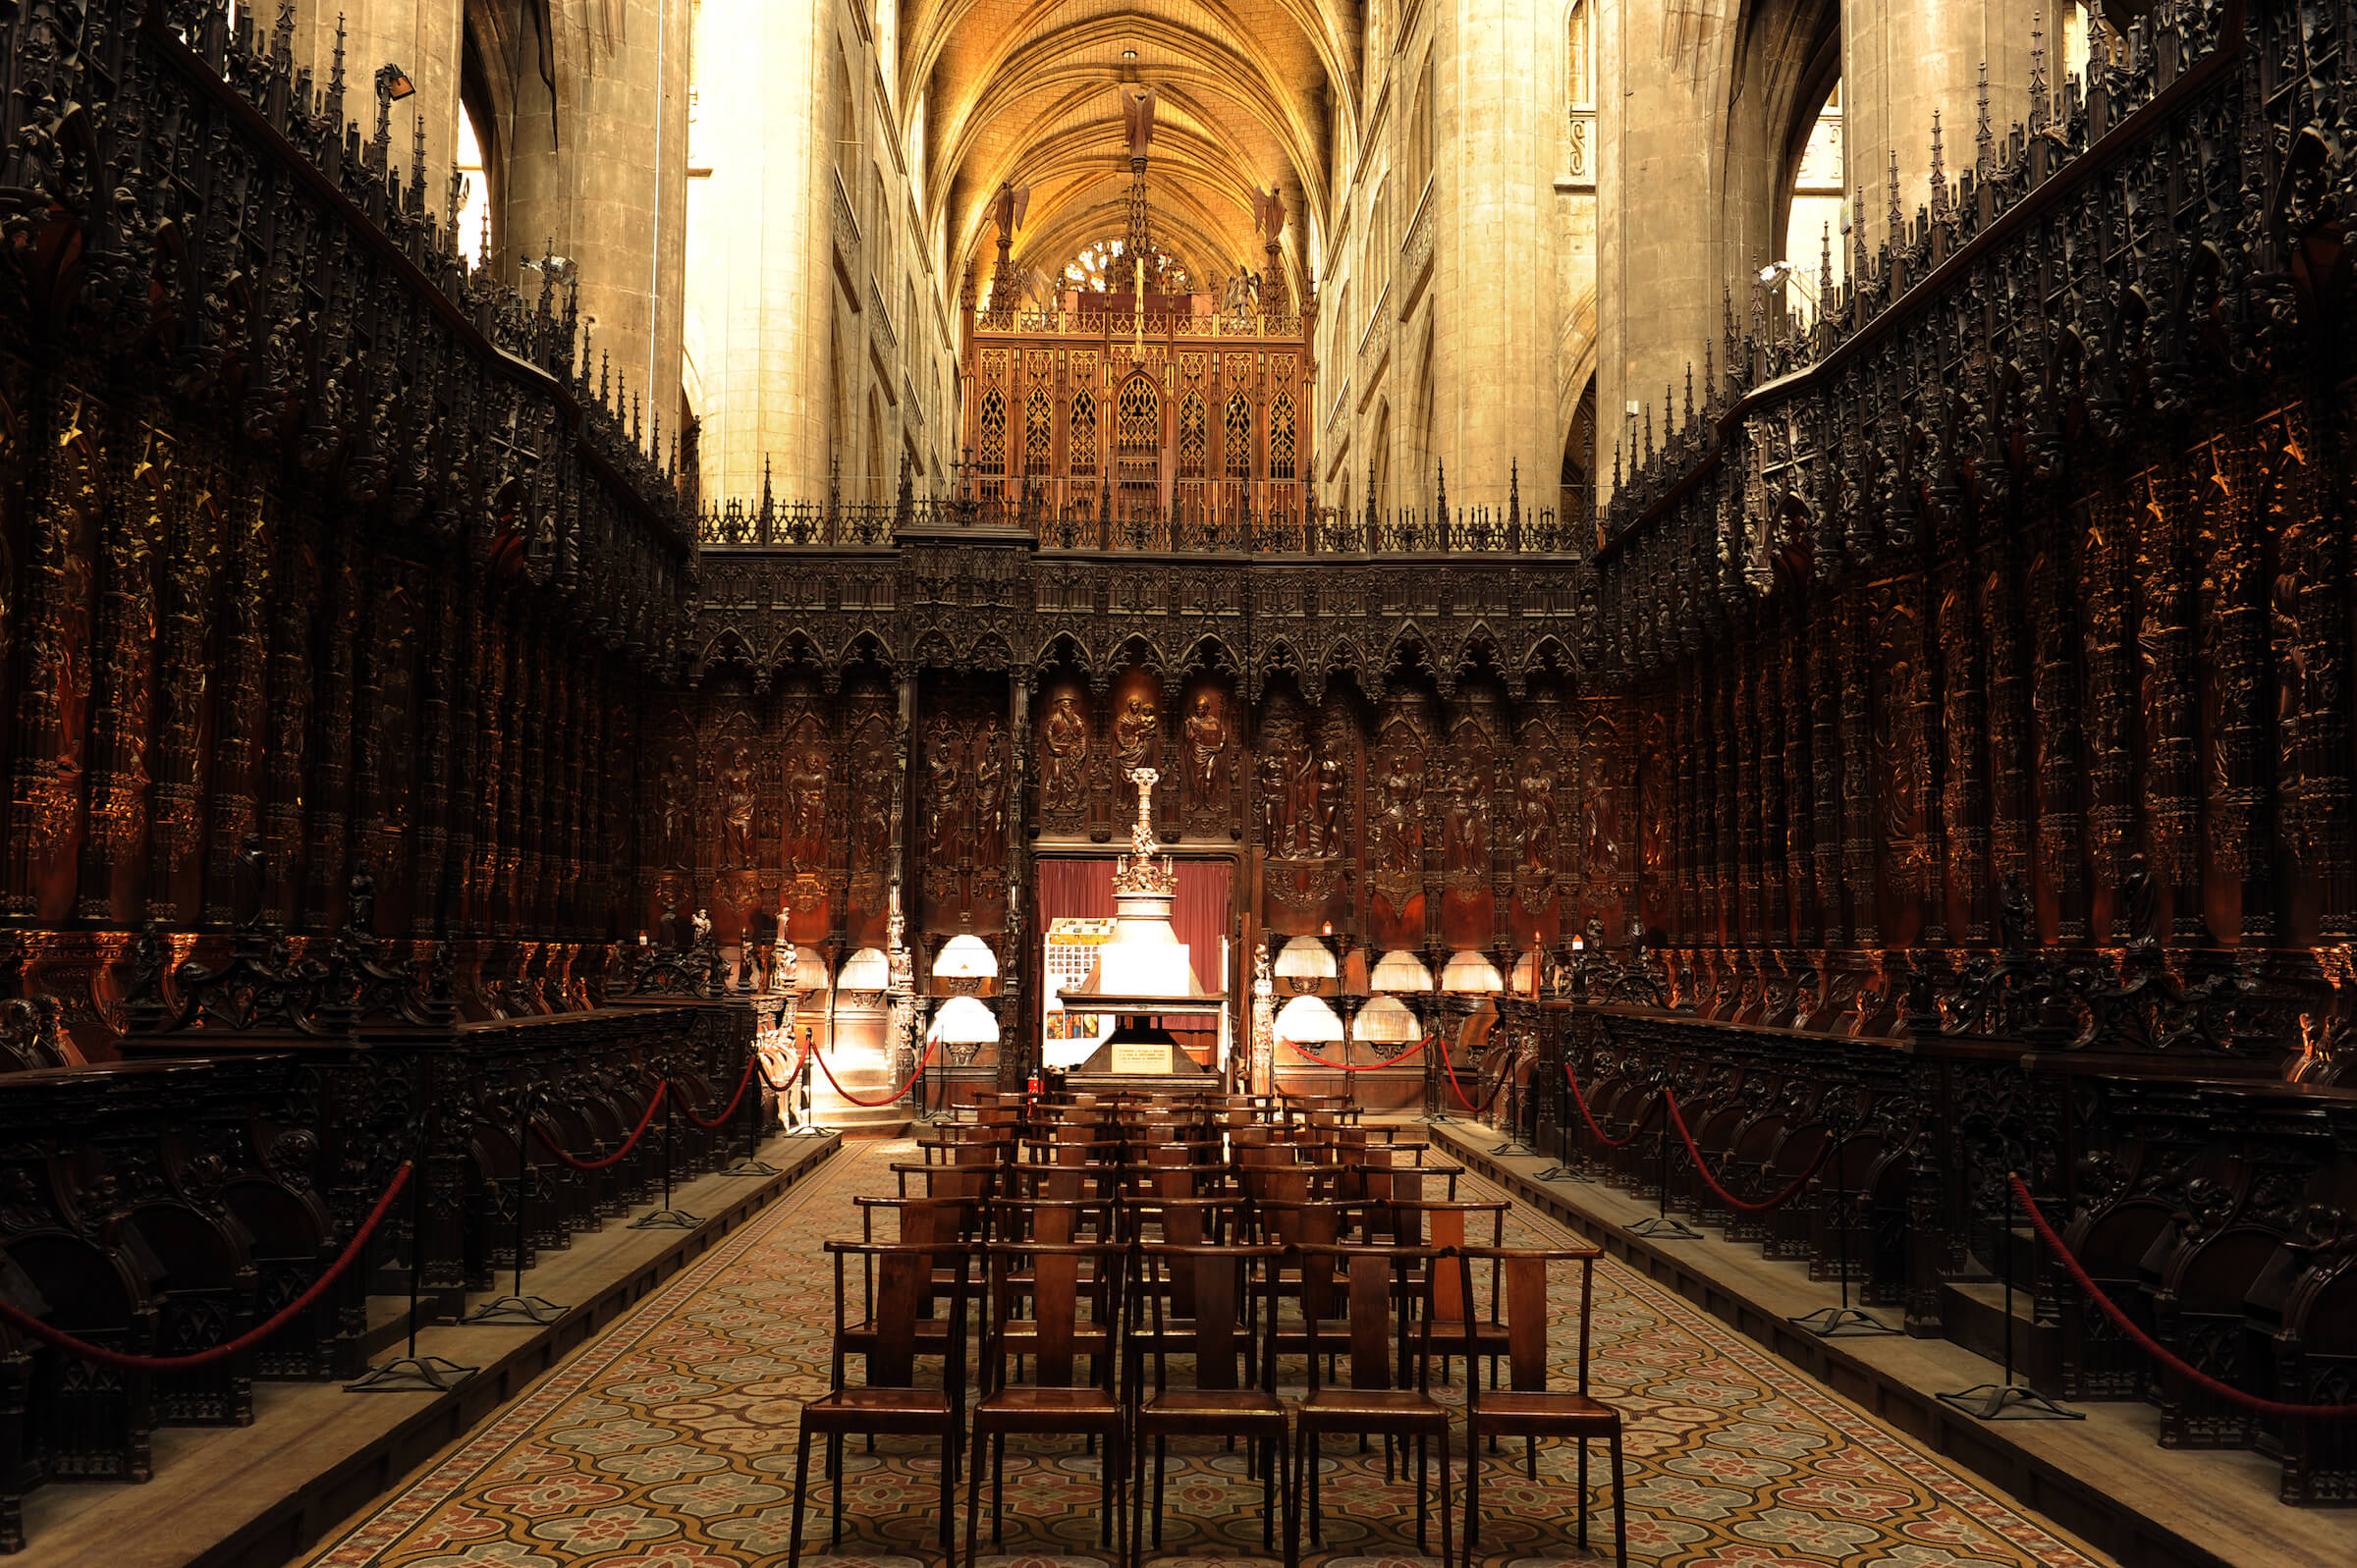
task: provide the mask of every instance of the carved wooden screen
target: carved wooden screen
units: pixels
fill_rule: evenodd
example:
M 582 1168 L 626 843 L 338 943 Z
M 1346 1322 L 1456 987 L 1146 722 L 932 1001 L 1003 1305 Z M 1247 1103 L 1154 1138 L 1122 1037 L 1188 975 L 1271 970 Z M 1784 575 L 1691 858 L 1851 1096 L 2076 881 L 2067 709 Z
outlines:
M 1072 399 L 1068 434 L 1067 469 L 1076 479 L 1093 478 L 1096 472 L 1096 451 L 1097 417 L 1095 396 L 1090 390 L 1083 388 Z
M 1289 393 L 1280 392 L 1272 402 L 1269 426 L 1268 477 L 1274 480 L 1292 480 L 1295 476 L 1294 455 L 1295 425 L 1293 403 Z
M 1034 386 L 1026 397 L 1024 471 L 1027 477 L 1044 478 L 1051 472 L 1053 422 L 1051 400 L 1045 386 Z
M 1159 394 L 1152 381 L 1141 373 L 1124 380 L 1119 394 L 1117 439 L 1121 458 L 1119 479 L 1125 489 L 1159 486 L 1161 429 Z
M 1182 402 L 1179 420 L 1178 472 L 1180 479 L 1199 480 L 1206 476 L 1207 429 L 1204 403 L 1200 394 L 1190 392 Z
M 1004 395 L 997 387 L 985 389 L 981 402 L 979 422 L 980 436 L 976 460 L 979 472 L 987 478 L 1003 475 L 1006 467 L 1006 407 Z
M 1252 424 L 1250 404 L 1242 393 L 1235 393 L 1229 401 L 1226 419 L 1226 471 L 1229 479 L 1247 480 L 1251 477 L 1252 460 Z

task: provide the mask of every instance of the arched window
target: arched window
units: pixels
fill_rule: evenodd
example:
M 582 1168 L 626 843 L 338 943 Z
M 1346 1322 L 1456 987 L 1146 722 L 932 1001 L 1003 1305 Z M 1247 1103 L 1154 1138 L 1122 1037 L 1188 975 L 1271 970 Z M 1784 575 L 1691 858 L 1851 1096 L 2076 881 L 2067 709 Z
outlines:
M 1591 33 L 1591 18 L 1588 0 L 1574 0 L 1569 16 L 1567 34 L 1566 82 L 1570 108 L 1595 108 L 1594 57 Z
M 1124 241 L 1108 237 L 1083 245 L 1062 271 L 1062 286 L 1094 293 L 1127 293 L 1134 287 L 1135 270 L 1127 256 Z M 1151 292 L 1193 293 L 1191 277 L 1184 265 L 1158 247 L 1146 256 L 1146 286 Z
M 1229 479 L 1247 480 L 1252 476 L 1252 418 L 1250 403 L 1243 393 L 1233 394 L 1229 402 L 1225 423 L 1226 445 L 1226 472 Z
M 1096 470 L 1097 412 L 1093 391 L 1084 388 L 1074 395 L 1071 406 L 1068 435 L 1068 470 L 1073 478 L 1093 478 Z
M 1409 172 L 1412 188 L 1419 193 L 1434 170 L 1435 121 L 1432 61 L 1428 54 L 1418 81 L 1415 100 L 1409 123 Z
M 1816 119 L 1792 176 L 1791 198 L 1781 256 L 1792 266 L 1783 294 L 1788 318 L 1797 325 L 1815 320 L 1828 292 L 1841 283 L 1846 273 L 1847 247 L 1842 235 L 1848 212 L 1844 184 L 1841 87 L 1836 79 Z
M 1207 454 L 1207 425 L 1203 399 L 1199 393 L 1189 392 L 1182 402 L 1179 418 L 1178 471 L 1179 479 L 1200 480 L 1206 477 Z
M 1273 401 L 1270 409 L 1268 475 L 1273 480 L 1292 480 L 1295 476 L 1294 449 L 1295 441 L 1295 414 L 1290 393 L 1280 391 Z

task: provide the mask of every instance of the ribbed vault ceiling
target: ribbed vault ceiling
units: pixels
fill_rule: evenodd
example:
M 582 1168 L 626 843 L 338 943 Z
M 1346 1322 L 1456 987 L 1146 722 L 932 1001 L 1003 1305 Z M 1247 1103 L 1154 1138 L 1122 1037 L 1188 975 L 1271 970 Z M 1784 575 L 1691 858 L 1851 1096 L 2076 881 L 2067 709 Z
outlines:
M 1252 191 L 1279 186 L 1288 201 L 1287 251 L 1298 279 L 1303 213 L 1326 202 L 1333 115 L 1353 114 L 1358 7 L 1342 0 L 911 0 L 903 13 L 901 105 L 926 97 L 930 199 L 946 209 L 953 266 L 971 261 L 986 281 L 996 254 L 991 203 L 1003 180 L 1032 189 L 1029 210 L 1014 254 L 1023 269 L 1053 272 L 1088 241 L 1123 232 L 1129 174 L 1119 90 L 1129 81 L 1152 85 L 1159 96 L 1149 177 L 1156 238 L 1206 285 L 1263 258 L 1253 232 Z

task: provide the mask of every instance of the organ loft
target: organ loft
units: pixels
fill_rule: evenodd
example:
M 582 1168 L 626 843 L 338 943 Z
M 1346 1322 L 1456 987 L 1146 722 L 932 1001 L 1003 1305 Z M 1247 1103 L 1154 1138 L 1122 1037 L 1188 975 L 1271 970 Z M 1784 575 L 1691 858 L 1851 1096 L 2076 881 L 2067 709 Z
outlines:
M 27 1563 L 349 1568 L 1195 1562 L 2326 1568 L 2357 1560 L 2357 714 L 2352 714 L 2352 17 L 2324 0 L 967 0 L 36 1 L 0 24 L 0 1555 Z

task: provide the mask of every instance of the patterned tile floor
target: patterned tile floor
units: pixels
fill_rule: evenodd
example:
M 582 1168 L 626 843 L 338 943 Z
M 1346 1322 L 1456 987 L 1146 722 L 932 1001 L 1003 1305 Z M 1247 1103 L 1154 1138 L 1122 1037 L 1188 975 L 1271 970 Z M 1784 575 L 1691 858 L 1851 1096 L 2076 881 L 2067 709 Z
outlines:
M 786 1561 L 798 1401 L 825 1390 L 833 1290 L 820 1240 L 858 1233 L 853 1195 L 889 1190 L 888 1162 L 910 1157 L 907 1143 L 854 1143 L 773 1209 L 726 1240 L 315 1557 L 311 1568 L 761 1568 Z M 2102 1568 L 2101 1560 L 1904 1441 L 1672 1295 L 1608 1260 L 1598 1269 L 1592 1382 L 1627 1417 L 1629 1560 L 1684 1568 L 1951 1568 L 1986 1565 Z M 888 1441 L 848 1456 L 845 1555 L 826 1555 L 825 1491 L 814 1483 L 803 1561 L 838 1568 L 908 1568 L 935 1561 L 937 1465 L 920 1443 Z M 1075 1443 L 1015 1441 L 1008 1450 L 1006 1547 L 992 1551 L 984 1518 L 981 1562 L 1003 1568 L 1101 1564 L 1096 1465 Z M 1502 1455 L 1484 1471 L 1483 1561 L 1504 1568 L 1611 1560 L 1609 1468 L 1602 1443 L 1591 1459 L 1598 1502 L 1585 1558 L 1571 1544 L 1574 1456 L 1566 1445 L 1541 1451 L 1536 1485 Z M 1260 1559 L 1260 1485 L 1245 1480 L 1242 1459 L 1208 1441 L 1173 1447 L 1162 1566 L 1183 1568 Z M 1385 1483 L 1380 1454 L 1345 1454 L 1339 1443 L 1324 1461 L 1325 1547 L 1302 1556 L 1310 1568 L 1385 1568 L 1436 1560 L 1413 1555 L 1413 1490 Z M 1568 1234 L 1545 1217 L 1517 1210 L 1508 1221 L 1509 1244 L 1560 1245 Z

